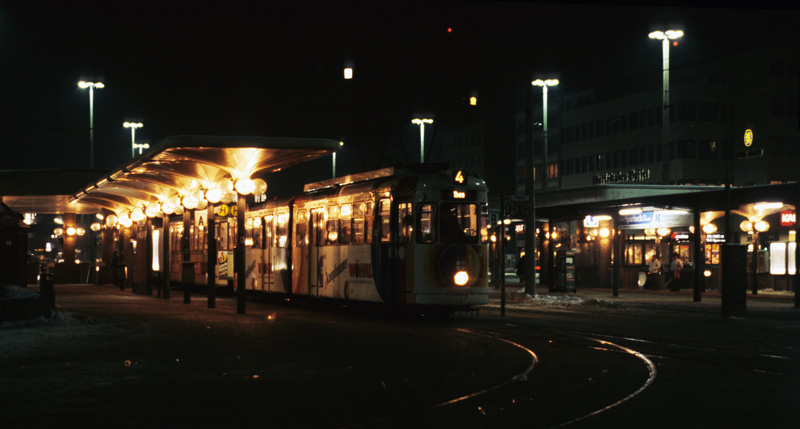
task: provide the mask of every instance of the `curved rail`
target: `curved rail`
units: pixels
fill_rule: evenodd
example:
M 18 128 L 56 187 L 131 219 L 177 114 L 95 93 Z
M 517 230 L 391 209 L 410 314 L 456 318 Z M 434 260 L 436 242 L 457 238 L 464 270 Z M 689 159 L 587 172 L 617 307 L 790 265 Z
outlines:
M 612 342 L 595 338 L 572 334 L 568 334 L 588 340 L 597 342 L 602 345 L 615 347 L 638 358 L 644 362 L 648 369 L 649 373 L 647 380 L 637 390 L 626 396 L 604 407 L 584 415 L 550 427 L 555 428 L 563 427 L 594 416 L 613 408 L 629 400 L 639 394 L 652 384 L 656 377 L 657 371 L 654 363 L 642 353 Z

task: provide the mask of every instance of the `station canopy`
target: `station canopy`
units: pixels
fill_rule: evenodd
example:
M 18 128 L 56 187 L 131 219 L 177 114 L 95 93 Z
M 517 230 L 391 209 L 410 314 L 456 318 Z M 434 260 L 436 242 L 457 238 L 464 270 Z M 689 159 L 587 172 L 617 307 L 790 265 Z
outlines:
M 117 213 L 133 210 L 138 207 L 145 208 L 154 203 L 162 204 L 173 198 L 179 198 L 216 188 L 231 186 L 239 179 L 254 179 L 259 176 L 275 172 L 334 153 L 340 148 L 339 142 L 329 139 L 211 136 L 174 136 L 165 139 L 123 167 L 97 179 L 70 195 L 32 196 L 3 196 L 4 202 L 19 212 L 94 214 L 102 208 Z

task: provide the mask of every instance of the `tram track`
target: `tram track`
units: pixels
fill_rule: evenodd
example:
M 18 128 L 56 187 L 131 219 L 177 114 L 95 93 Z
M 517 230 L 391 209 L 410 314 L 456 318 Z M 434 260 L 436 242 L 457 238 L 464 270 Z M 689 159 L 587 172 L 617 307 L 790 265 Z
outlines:
M 345 427 L 368 427 L 387 424 L 391 426 L 398 420 L 408 419 L 420 413 L 434 412 L 451 408 L 458 405 L 464 405 L 471 400 L 477 400 L 492 393 L 505 397 L 503 389 L 513 385 L 518 386 L 530 381 L 529 377 L 539 363 L 539 357 L 532 347 L 524 345 L 523 341 L 511 339 L 509 335 L 491 331 L 485 331 L 463 328 L 455 328 L 456 332 L 492 339 L 518 348 L 530 357 L 529 364 L 510 378 L 486 388 L 480 389 L 468 394 L 458 396 L 432 405 L 404 411 L 399 415 L 388 416 L 384 418 L 354 424 Z M 597 409 L 586 411 L 576 417 L 569 418 L 560 422 L 553 423 L 542 427 L 553 428 L 559 428 L 583 421 L 623 404 L 641 393 L 653 383 L 657 373 L 656 366 L 649 358 L 639 351 L 620 345 L 608 340 L 579 334 L 562 333 L 561 334 L 588 341 L 601 347 L 591 346 L 595 351 L 602 352 L 622 353 L 634 357 L 643 364 L 647 371 L 647 376 L 643 383 L 631 392 Z M 477 410 L 486 417 L 486 407 L 477 406 Z M 532 383 L 527 387 L 535 388 L 537 383 Z M 574 347 L 588 347 L 585 345 L 574 345 Z M 515 402 L 515 398 L 510 400 L 511 404 Z

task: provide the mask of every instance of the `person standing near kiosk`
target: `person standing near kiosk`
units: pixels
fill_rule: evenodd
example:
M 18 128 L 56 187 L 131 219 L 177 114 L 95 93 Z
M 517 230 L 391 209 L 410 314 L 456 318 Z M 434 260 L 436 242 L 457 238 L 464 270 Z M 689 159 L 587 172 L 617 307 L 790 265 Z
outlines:
M 648 288 L 655 290 L 660 289 L 661 281 L 660 275 L 661 271 L 661 266 L 660 257 L 656 254 L 654 254 L 649 265 L 649 269 L 648 270 L 650 287 Z

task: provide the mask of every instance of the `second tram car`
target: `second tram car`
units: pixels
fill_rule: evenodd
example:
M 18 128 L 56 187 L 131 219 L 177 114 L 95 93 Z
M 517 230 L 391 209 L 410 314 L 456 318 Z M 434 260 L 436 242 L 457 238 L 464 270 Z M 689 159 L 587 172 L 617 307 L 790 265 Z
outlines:
M 289 199 L 250 204 L 245 215 L 245 266 L 247 289 L 253 291 L 402 305 L 468 307 L 488 303 L 488 217 L 487 190 L 484 180 L 466 176 L 463 172 L 438 169 L 430 166 L 419 166 L 415 168 L 393 167 L 306 185 L 302 194 Z M 235 241 L 235 219 L 222 216 L 216 226 L 217 264 L 213 268 L 220 286 L 233 276 L 233 245 Z M 182 253 L 172 251 L 171 277 L 179 282 Z M 201 261 L 206 245 L 191 246 L 199 255 L 192 255 L 192 260 Z M 206 266 L 195 270 L 197 283 L 205 283 Z

